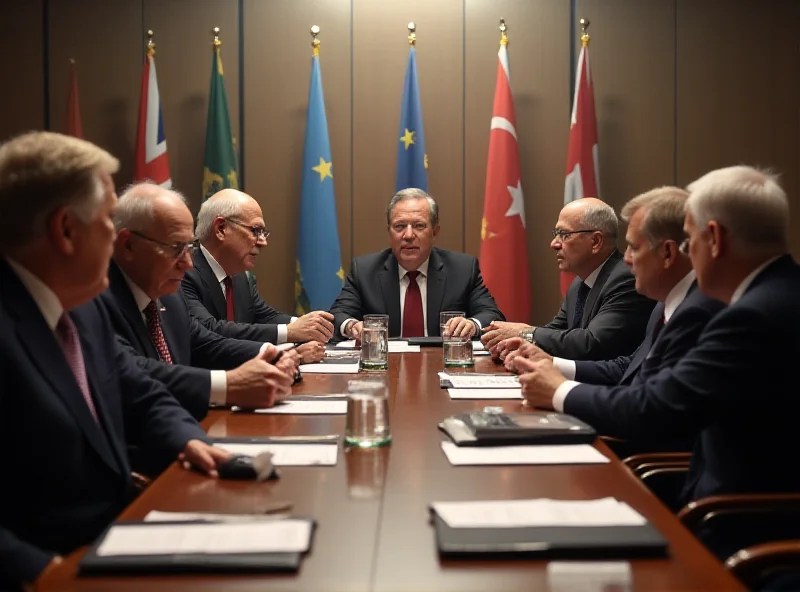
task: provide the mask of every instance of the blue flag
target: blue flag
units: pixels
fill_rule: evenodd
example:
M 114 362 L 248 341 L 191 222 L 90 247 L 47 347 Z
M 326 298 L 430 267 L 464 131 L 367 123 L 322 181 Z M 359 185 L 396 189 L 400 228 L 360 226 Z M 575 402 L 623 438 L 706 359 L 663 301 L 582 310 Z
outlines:
M 399 132 L 396 183 L 395 191 L 399 191 L 406 188 L 419 188 L 427 192 L 427 155 L 425 149 L 425 141 L 423 127 L 423 123 L 417 76 L 415 47 L 411 46 L 409 53 L 404 85 Z
M 344 273 L 342 268 L 334 192 L 331 155 L 320 68 L 318 55 L 313 55 L 303 165 L 302 189 L 295 287 L 295 313 L 301 315 L 314 310 L 329 310 L 343 286 Z

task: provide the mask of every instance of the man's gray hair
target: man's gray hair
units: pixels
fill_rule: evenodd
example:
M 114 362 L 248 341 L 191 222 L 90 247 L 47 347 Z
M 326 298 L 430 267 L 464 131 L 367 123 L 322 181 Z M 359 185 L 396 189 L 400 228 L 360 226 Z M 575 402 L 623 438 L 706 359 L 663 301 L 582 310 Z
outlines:
M 239 195 L 233 194 L 228 195 L 221 195 L 206 201 L 202 204 L 197 217 L 195 235 L 201 243 L 205 243 L 210 239 L 214 232 L 213 225 L 214 220 L 218 217 L 227 218 L 236 218 L 242 216 L 242 201 Z
M 100 176 L 104 174 L 113 175 L 119 168 L 119 161 L 106 151 L 87 141 L 51 132 L 30 132 L 9 140 L 0 146 L 0 253 L 26 246 L 44 233 L 47 217 L 63 206 L 69 207 L 81 221 L 89 223 L 105 198 L 105 190 Z
M 633 198 L 624 205 L 621 212 L 621 219 L 627 223 L 640 210 L 645 209 L 645 216 L 641 226 L 641 230 L 652 248 L 656 248 L 662 241 L 671 240 L 679 244 L 686 238 L 683 228 L 685 216 L 685 210 L 688 192 L 678 187 L 666 186 L 648 191 Z
M 619 225 L 617 216 L 612 207 L 606 204 L 588 205 L 583 211 L 582 223 L 586 229 L 597 230 L 601 232 L 603 236 L 611 240 L 612 243 L 617 238 Z
M 165 192 L 174 196 L 186 205 L 186 198 L 177 191 L 161 187 L 151 181 L 144 181 L 129 185 L 120 196 L 114 218 L 115 228 L 117 232 L 124 228 L 141 232 L 145 232 L 154 219 L 154 212 L 152 203 L 154 199 Z
M 709 221 L 715 220 L 729 232 L 732 247 L 739 255 L 757 257 L 773 253 L 778 250 L 783 252 L 788 251 L 789 206 L 786 194 L 779 184 L 777 175 L 749 166 L 733 166 L 712 171 L 687 186 L 690 195 L 687 201 L 687 210 L 691 215 L 696 226 L 702 229 L 706 227 Z
M 434 199 L 426 192 L 421 189 L 415 188 L 406 188 L 394 194 L 389 203 L 386 210 L 387 225 L 391 223 L 391 216 L 393 208 L 398 202 L 409 199 L 426 199 L 429 205 L 430 211 L 430 222 L 432 227 L 438 226 L 439 217 L 439 210 L 438 205 Z

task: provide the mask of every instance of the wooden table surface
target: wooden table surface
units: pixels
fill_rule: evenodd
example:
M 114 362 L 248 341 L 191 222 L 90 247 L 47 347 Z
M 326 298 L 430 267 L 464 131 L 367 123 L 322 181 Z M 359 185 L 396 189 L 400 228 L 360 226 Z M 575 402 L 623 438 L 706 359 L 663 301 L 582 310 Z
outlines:
M 490 467 L 451 467 L 439 446 L 444 436 L 435 428 L 439 419 L 497 401 L 451 401 L 437 381 L 442 362 L 442 349 L 423 349 L 422 354 L 391 354 L 388 374 L 393 445 L 379 450 L 347 450 L 341 447 L 336 467 L 282 467 L 280 480 L 267 483 L 216 481 L 173 465 L 121 514 L 120 519 L 142 519 L 150 510 L 232 512 L 257 512 L 274 502 L 291 501 L 293 514 L 312 517 L 318 521 L 312 548 L 296 574 L 271 575 L 177 576 L 112 578 L 78 578 L 77 564 L 84 551 L 76 552 L 38 588 L 45 590 L 194 590 L 399 591 L 480 591 L 549 590 L 545 561 L 443 561 L 438 558 L 427 506 L 434 501 L 531 498 L 588 499 L 612 496 L 626 502 L 652 522 L 670 542 L 668 558 L 632 560 L 633 590 L 740 590 L 744 589 L 721 565 L 636 478 L 634 478 L 599 440 L 595 446 L 613 461 L 602 465 Z M 272 435 L 344 434 L 344 416 L 269 416 L 213 411 L 204 423 L 211 437 Z M 295 393 L 344 393 L 349 375 L 307 375 Z M 495 371 L 495 366 L 486 358 L 478 358 L 477 372 Z M 521 411 L 519 402 L 500 403 L 507 410 Z

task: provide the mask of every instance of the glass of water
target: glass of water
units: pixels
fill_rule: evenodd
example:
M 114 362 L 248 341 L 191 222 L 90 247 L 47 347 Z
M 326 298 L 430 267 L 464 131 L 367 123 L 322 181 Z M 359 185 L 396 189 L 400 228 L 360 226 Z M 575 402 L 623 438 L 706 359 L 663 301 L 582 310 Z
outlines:
M 388 315 L 379 315 L 365 315 L 363 325 L 361 337 L 361 359 L 360 357 L 361 368 L 365 370 L 388 370 L 388 331 L 389 319 Z
M 387 381 L 381 377 L 371 377 L 367 378 L 348 381 L 348 402 L 345 433 L 345 441 L 347 445 L 363 448 L 370 448 L 383 446 L 391 443 L 391 437 L 389 417 L 389 402 Z

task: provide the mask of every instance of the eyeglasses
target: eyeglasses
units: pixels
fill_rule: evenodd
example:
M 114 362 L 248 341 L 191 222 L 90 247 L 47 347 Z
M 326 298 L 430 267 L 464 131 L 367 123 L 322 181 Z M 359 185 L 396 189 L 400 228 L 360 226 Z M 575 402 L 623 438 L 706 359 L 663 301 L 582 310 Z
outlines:
M 577 234 L 599 232 L 595 229 L 587 229 L 572 231 L 567 231 L 559 229 L 553 229 L 552 234 L 553 238 L 563 242 L 569 239 L 572 235 Z
M 265 241 L 269 236 L 271 232 L 263 226 L 253 226 L 247 225 L 231 218 L 223 218 L 227 221 L 250 231 L 257 242 L 262 237 Z
M 680 244 L 678 248 L 679 252 L 683 254 L 684 255 L 688 255 L 689 251 L 690 239 L 689 237 L 686 237 Z
M 130 230 L 131 234 L 155 244 L 159 246 L 157 250 L 163 255 L 175 260 L 180 259 L 188 250 L 195 248 L 198 244 L 198 239 L 194 239 L 188 242 L 178 242 L 173 244 L 169 244 L 152 238 L 138 231 Z

